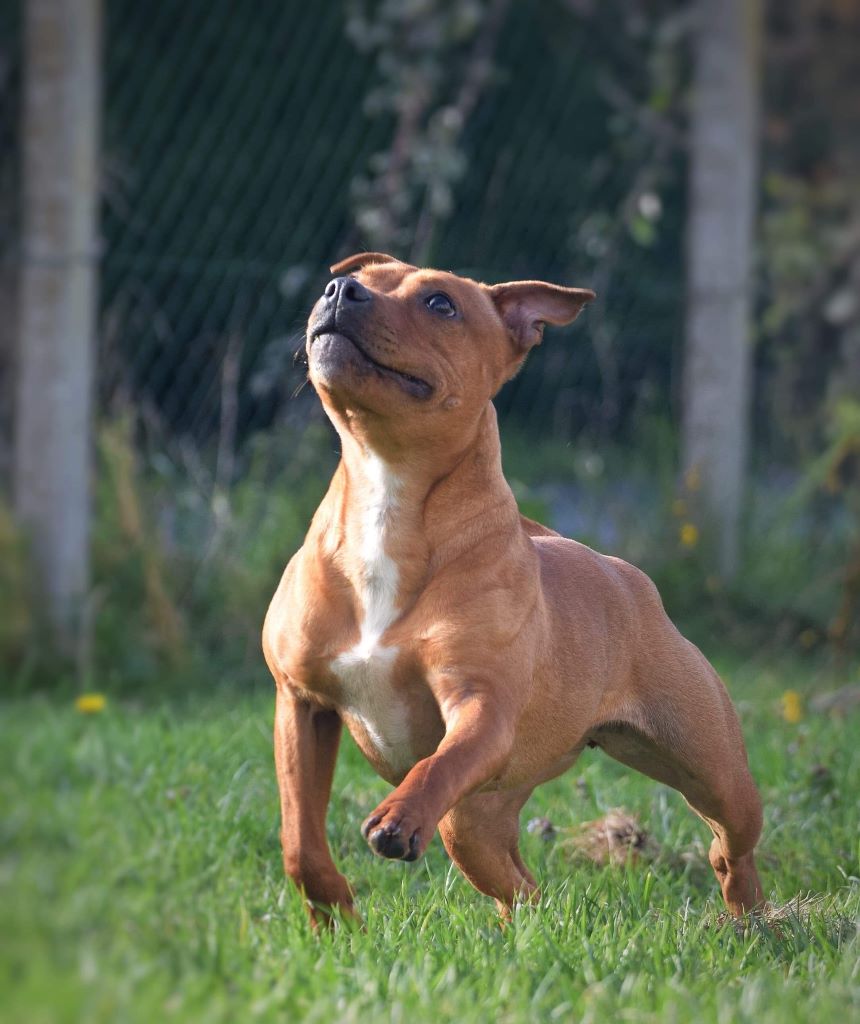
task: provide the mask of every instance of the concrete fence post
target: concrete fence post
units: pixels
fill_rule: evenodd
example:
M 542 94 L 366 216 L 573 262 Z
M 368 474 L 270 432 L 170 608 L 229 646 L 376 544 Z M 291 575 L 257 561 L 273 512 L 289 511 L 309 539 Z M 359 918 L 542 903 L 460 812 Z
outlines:
M 84 610 L 89 581 L 89 539 L 97 271 L 98 163 L 101 0 L 24 0 L 24 73 L 21 169 L 21 235 L 16 357 L 13 488 L 16 512 L 31 540 L 46 612 L 60 650 L 73 658 L 81 654 L 86 626 Z
M 688 269 L 682 439 L 683 467 L 687 481 L 696 479 L 700 510 L 716 534 L 717 569 L 728 580 L 738 571 L 741 516 L 750 421 L 749 410 L 752 362 L 750 307 L 754 266 L 752 254 L 756 211 L 761 0 L 698 0 L 690 136 L 689 205 L 687 240 Z

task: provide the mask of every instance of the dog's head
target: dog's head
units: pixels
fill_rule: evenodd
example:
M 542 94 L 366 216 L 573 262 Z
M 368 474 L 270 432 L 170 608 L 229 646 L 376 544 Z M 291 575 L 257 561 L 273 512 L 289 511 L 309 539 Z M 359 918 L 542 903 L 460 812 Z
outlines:
M 443 271 L 416 268 L 383 254 L 365 252 L 330 267 L 334 275 L 309 317 L 306 341 L 310 378 L 335 426 L 386 437 L 407 446 L 419 439 L 441 442 L 478 418 L 491 397 L 521 366 L 529 350 L 540 342 L 545 324 L 569 324 L 595 295 L 590 290 L 563 287 L 536 281 L 521 281 L 489 286 Z

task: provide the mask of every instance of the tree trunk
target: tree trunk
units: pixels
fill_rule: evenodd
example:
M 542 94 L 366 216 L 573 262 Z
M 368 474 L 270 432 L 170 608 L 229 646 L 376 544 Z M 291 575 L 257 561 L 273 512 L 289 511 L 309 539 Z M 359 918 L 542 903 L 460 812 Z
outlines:
M 80 656 L 86 617 L 83 612 L 89 581 L 89 541 L 93 359 L 96 307 L 97 146 L 99 115 L 99 68 L 100 0 L 26 0 L 24 16 L 24 79 L 22 143 L 22 209 L 14 447 L 14 493 L 16 510 L 30 537 L 46 612 L 61 651 L 72 656 Z
M 694 52 L 694 79 L 690 137 L 687 306 L 682 436 L 682 459 L 688 489 L 695 493 L 706 536 L 714 536 L 719 574 L 728 579 L 737 572 L 745 464 L 748 446 L 751 347 L 748 330 L 752 269 L 752 245 L 757 189 L 757 124 L 761 17 L 760 0 L 698 0 Z

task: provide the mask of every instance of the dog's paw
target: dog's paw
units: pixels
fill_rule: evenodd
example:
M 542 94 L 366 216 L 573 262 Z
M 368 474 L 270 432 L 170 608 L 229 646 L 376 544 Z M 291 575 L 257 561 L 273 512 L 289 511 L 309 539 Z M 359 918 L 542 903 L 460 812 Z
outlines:
M 350 899 L 349 901 L 340 901 L 332 903 L 317 903 L 307 900 L 306 907 L 312 927 L 315 931 L 321 928 L 333 931 L 338 928 L 363 929 L 364 923 Z
M 362 834 L 376 854 L 387 858 L 414 861 L 423 853 L 426 842 L 420 822 L 410 814 L 407 806 L 383 803 L 364 821 L 361 827 Z

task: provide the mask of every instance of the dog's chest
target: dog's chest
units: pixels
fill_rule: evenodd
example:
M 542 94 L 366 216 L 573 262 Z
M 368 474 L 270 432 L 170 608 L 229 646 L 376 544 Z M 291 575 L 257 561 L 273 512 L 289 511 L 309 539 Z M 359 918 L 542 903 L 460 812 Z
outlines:
M 366 749 L 366 743 L 372 747 L 372 753 L 396 773 L 406 772 L 414 763 L 410 734 L 408 706 L 391 684 L 393 664 L 397 656 L 397 648 L 381 648 L 365 658 L 349 650 L 336 659 L 333 668 L 340 682 L 342 690 L 341 713 L 360 747 Z
M 396 772 L 407 771 L 414 762 L 410 737 L 408 705 L 393 684 L 394 665 L 399 652 L 398 647 L 382 644 L 383 635 L 397 617 L 399 570 L 386 548 L 392 530 L 396 528 L 399 482 L 380 459 L 370 455 L 366 467 L 370 482 L 360 524 L 360 581 L 357 589 L 360 602 L 358 640 L 334 659 L 331 667 L 341 687 L 341 712 L 360 746 L 370 743 L 376 756 Z

